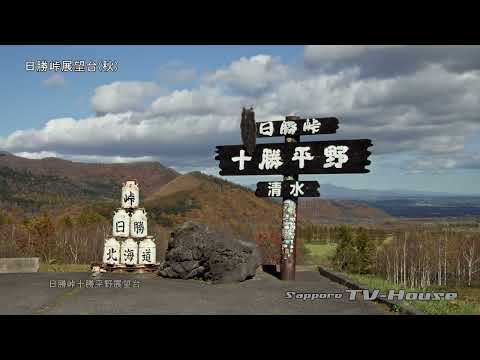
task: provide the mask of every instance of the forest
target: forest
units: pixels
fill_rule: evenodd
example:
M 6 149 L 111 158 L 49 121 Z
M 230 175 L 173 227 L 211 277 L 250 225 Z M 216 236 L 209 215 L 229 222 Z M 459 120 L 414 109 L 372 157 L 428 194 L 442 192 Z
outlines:
M 299 237 L 307 243 L 336 244 L 336 251 L 332 259 L 332 265 L 336 270 L 356 274 L 371 274 L 379 276 L 396 284 L 412 288 L 425 288 L 433 285 L 478 286 L 480 282 L 480 229 L 477 224 L 470 224 L 462 226 L 455 222 L 451 223 L 443 221 L 435 224 L 405 224 L 392 230 L 373 226 L 367 227 L 348 225 L 339 226 L 325 225 L 311 225 L 300 229 Z
M 418 223 L 387 229 L 377 226 L 339 225 L 319 225 L 303 221 L 298 223 L 297 244 L 297 261 L 300 265 L 308 255 L 306 244 L 335 244 L 336 250 L 331 262 L 337 270 L 355 274 L 373 274 L 406 287 L 423 288 L 435 285 L 478 286 L 480 282 L 480 229 L 477 224 L 468 224 L 462 227 L 455 223 L 441 222 L 429 225 Z M 25 215 L 20 211 L 0 212 L 0 257 L 40 257 L 43 263 L 88 264 L 101 260 L 104 239 L 111 234 L 111 220 L 108 214 L 92 208 L 77 214 L 54 215 L 46 211 L 36 215 Z M 262 251 L 264 264 L 279 264 L 279 249 L 281 242 L 279 226 L 268 226 L 264 224 L 246 224 L 238 228 L 237 233 L 256 241 Z M 149 225 L 157 240 L 159 259 L 163 255 L 172 229 L 154 221 L 150 221 Z

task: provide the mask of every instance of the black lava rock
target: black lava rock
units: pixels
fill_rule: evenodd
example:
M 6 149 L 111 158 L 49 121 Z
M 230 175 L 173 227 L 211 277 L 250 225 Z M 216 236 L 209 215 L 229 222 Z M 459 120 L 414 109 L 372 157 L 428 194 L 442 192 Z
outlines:
M 205 225 L 193 222 L 186 222 L 174 231 L 169 241 L 165 260 L 158 273 L 161 277 L 188 279 L 202 279 L 216 283 L 231 282 L 239 282 L 254 277 L 257 268 L 261 265 L 261 256 L 256 244 L 245 240 L 233 235 L 211 230 Z

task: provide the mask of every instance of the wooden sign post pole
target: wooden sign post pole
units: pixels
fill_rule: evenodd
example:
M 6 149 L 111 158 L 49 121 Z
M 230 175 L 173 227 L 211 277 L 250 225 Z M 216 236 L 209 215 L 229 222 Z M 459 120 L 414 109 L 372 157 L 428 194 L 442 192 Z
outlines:
M 282 238 L 281 251 L 280 274 L 281 280 L 295 280 L 297 243 L 296 238 L 297 228 L 298 198 L 283 194 L 282 221 Z M 300 135 L 285 135 L 285 143 L 298 143 L 300 140 Z M 283 177 L 283 181 L 298 181 L 298 173 L 296 174 L 289 174 Z M 296 120 L 300 117 L 292 116 L 287 116 L 285 121 Z

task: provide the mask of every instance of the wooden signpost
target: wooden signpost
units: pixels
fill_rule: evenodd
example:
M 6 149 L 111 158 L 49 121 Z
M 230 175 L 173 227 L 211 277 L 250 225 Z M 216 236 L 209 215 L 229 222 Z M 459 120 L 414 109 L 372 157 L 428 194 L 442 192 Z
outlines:
M 297 212 L 298 197 L 316 197 L 320 196 L 318 191 L 319 185 L 317 181 L 299 181 L 299 174 L 330 174 L 353 173 L 368 173 L 366 166 L 370 164 L 368 158 L 371 153 L 367 150 L 373 143 L 368 139 L 300 142 L 300 135 L 333 134 L 338 128 L 338 119 L 332 117 L 326 118 L 302 118 L 294 116 L 288 116 L 283 120 L 279 121 L 255 122 L 253 109 L 243 109 L 241 126 L 243 145 L 237 145 L 217 146 L 217 155 L 214 159 L 219 160 L 220 175 L 225 176 L 252 175 L 283 175 L 283 181 L 261 182 L 257 184 L 256 195 L 260 197 L 283 197 L 282 240 L 280 274 L 282 280 L 293 280 L 295 275 Z M 256 144 L 255 137 L 278 137 L 285 136 L 285 143 Z

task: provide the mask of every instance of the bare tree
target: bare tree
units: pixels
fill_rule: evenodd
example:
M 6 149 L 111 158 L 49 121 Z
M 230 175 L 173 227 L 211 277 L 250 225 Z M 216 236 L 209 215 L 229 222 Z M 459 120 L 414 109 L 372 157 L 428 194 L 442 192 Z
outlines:
M 478 272 L 480 269 L 475 269 L 475 265 L 480 261 L 480 256 L 478 252 L 478 247 L 476 243 L 477 238 L 467 234 L 466 237 L 466 241 L 465 241 L 462 254 L 467 266 L 468 278 L 467 283 L 470 288 L 472 281 L 472 275 Z

